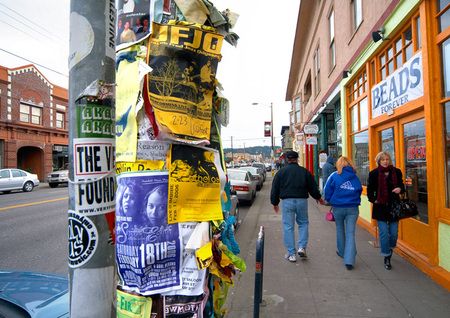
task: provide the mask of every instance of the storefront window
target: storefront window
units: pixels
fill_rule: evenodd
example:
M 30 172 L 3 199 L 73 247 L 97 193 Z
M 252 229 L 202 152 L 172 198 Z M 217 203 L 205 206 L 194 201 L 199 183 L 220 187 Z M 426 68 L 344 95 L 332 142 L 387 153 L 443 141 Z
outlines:
M 411 21 L 403 30 L 400 35 L 398 35 L 397 39 L 387 46 L 385 50 L 378 55 L 379 69 L 379 75 L 380 81 L 384 80 L 388 76 L 400 67 L 413 56 L 415 50 L 420 49 L 420 45 L 413 46 L 412 26 L 413 22 Z M 418 22 L 419 24 L 417 15 L 413 20 L 415 26 Z M 416 41 L 418 41 L 421 39 L 417 36 Z
M 367 184 L 367 179 L 369 170 L 368 149 L 368 118 L 369 120 L 367 94 L 368 90 L 367 75 L 365 68 L 359 73 L 357 74 L 347 88 L 347 97 L 349 101 L 349 113 L 351 125 L 351 129 L 350 133 L 351 139 L 351 149 L 352 159 L 357 169 L 357 173 L 363 186 Z
M 354 106 L 351 110 L 351 126 L 352 132 L 354 132 L 358 130 L 358 112 L 357 106 Z
M 424 223 L 428 223 L 427 186 L 426 148 L 425 139 L 425 122 L 423 118 L 403 125 L 403 139 L 405 152 L 404 156 L 405 160 L 405 167 L 404 176 L 406 188 L 409 198 L 413 200 L 417 203 L 419 210 L 419 214 L 417 219 Z
M 443 75 L 443 79 L 444 91 L 445 97 L 450 97 L 450 38 L 447 39 L 447 40 L 442 43 L 442 55 Z
M 450 10 L 446 9 L 448 10 L 443 11 L 447 6 L 449 3 L 449 1 L 447 0 L 438 0 L 439 10 L 440 11 L 439 14 L 440 14 L 439 19 L 439 32 L 441 32 L 445 30 L 446 28 L 450 26 Z
M 446 148 L 445 146 L 446 154 L 446 170 L 447 192 L 447 207 L 450 207 L 450 102 L 446 102 L 444 110 L 445 114 L 444 113 L 445 119 L 445 134 Z
M 380 132 L 380 139 L 379 137 L 380 143 L 380 149 L 389 153 L 391 157 L 394 166 L 396 166 L 395 157 L 395 152 L 394 133 L 394 129 L 392 128 L 388 128 L 381 131 Z
M 369 119 L 368 111 L 367 98 L 365 98 L 359 103 L 360 117 L 360 127 L 361 129 L 369 127 L 368 126 L 368 117 Z
M 370 164 L 369 157 L 368 134 L 368 130 L 361 132 L 352 136 L 352 160 L 357 168 L 357 174 L 363 186 L 367 185 L 367 181 L 369 172 L 369 166 Z

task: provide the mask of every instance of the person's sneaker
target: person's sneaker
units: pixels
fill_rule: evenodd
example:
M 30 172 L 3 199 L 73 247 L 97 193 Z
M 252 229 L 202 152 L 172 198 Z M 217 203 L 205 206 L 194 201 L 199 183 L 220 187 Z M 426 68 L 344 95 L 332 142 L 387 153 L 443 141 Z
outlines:
M 354 266 L 350 264 L 345 264 L 346 269 L 349 270 L 353 270 Z
M 296 262 L 296 256 L 294 255 L 286 255 L 286 259 L 291 262 Z
M 298 251 L 298 255 L 301 256 L 299 257 L 304 259 L 308 257 L 307 256 L 305 248 L 299 248 Z

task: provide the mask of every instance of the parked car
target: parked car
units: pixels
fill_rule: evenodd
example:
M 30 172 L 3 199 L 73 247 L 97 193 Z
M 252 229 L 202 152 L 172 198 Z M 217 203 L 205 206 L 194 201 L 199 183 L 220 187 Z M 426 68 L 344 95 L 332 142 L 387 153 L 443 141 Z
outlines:
M 13 190 L 23 190 L 24 192 L 28 192 L 32 191 L 34 187 L 39 186 L 40 182 L 37 175 L 25 171 L 20 169 L 13 168 L 9 169 L 0 169 L 0 192 L 7 193 L 11 192 Z
M 266 177 L 266 167 L 264 163 L 258 162 L 253 162 L 252 165 L 254 167 L 260 168 L 263 173 L 263 181 L 265 181 Z
M 260 169 L 256 167 L 242 167 L 239 169 L 248 171 L 251 173 L 252 177 L 252 179 L 256 180 L 257 182 L 256 190 L 258 191 L 261 190 L 262 187 L 264 182 L 264 177 L 262 172 L 261 169 Z
M 12 271 L 0 270 L 0 317 L 15 317 L 20 318 L 25 317 L 30 318 L 44 318 L 55 317 L 64 318 L 69 317 L 69 305 L 68 278 L 50 274 Z
M 229 180 L 231 185 L 231 190 L 236 192 L 239 202 L 243 201 L 247 202 L 251 204 L 253 202 L 256 195 L 256 188 L 257 182 L 252 179 L 250 172 L 244 170 L 238 169 L 228 169 L 227 172 Z
M 68 180 L 69 172 L 67 169 L 62 169 L 64 170 L 59 170 L 51 172 L 47 177 L 47 181 L 50 187 L 53 188 L 54 188 L 61 184 L 68 184 Z
M 239 212 L 239 199 L 238 199 L 236 191 L 232 190 L 230 200 L 231 198 L 231 206 L 230 215 L 235 216 L 235 220 L 234 225 L 235 230 L 238 228 L 241 222 Z
M 270 172 L 272 169 L 272 165 L 269 163 L 264 163 L 266 170 L 266 172 Z

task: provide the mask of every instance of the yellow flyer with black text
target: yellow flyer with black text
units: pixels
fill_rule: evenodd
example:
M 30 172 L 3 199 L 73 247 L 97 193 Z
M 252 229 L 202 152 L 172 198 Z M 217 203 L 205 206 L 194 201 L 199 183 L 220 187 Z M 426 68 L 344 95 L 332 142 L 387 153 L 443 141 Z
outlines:
M 225 179 L 225 175 L 220 166 L 220 157 L 218 151 L 184 145 L 173 144 L 170 153 L 168 204 L 168 223 L 187 222 L 195 221 L 197 222 L 223 219 L 220 196 L 223 183 L 221 179 Z
M 223 36 L 194 24 L 163 24 L 153 23 L 149 44 L 149 53 L 148 63 L 152 70 L 148 79 L 148 88 L 149 98 L 154 111 L 156 120 L 161 130 L 179 137 L 189 139 L 209 139 L 212 107 L 212 98 L 216 83 L 215 77 L 218 64 L 221 58 L 221 51 Z

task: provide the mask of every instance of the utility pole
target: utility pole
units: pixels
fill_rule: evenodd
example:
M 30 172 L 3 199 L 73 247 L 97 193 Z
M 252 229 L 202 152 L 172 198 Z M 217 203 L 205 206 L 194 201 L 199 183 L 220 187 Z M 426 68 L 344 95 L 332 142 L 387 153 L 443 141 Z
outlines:
M 109 318 L 116 317 L 114 302 L 116 285 L 114 277 L 115 267 L 114 241 L 115 193 L 115 110 L 114 86 L 115 82 L 115 21 L 116 17 L 115 0 L 71 0 L 70 11 L 69 101 L 69 177 L 68 248 L 70 299 L 70 318 Z
M 274 131 L 273 114 L 273 102 L 270 103 L 271 115 L 271 155 L 272 165 L 274 162 L 275 151 L 274 146 Z
M 231 151 L 232 163 L 232 167 L 234 167 L 234 156 L 233 141 L 233 136 L 231 136 Z

